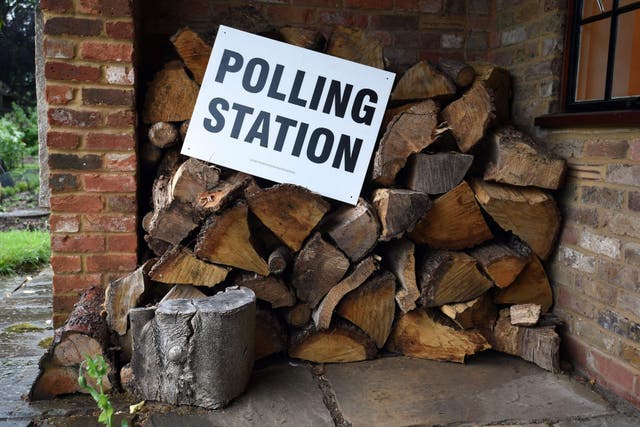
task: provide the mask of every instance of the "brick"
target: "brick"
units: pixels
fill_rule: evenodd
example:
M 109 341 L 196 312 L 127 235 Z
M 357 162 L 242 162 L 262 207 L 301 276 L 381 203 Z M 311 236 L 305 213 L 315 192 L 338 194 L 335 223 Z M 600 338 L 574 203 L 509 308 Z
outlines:
M 109 254 L 107 255 L 91 255 L 86 257 L 86 267 L 88 272 L 128 272 L 136 269 L 137 265 L 137 254 Z
M 596 324 L 589 320 L 576 317 L 574 320 L 574 333 L 591 345 L 598 347 L 609 354 L 616 355 L 620 353 L 620 340 L 618 336 L 602 329 Z
M 67 86 L 58 86 L 48 85 L 46 88 L 46 98 L 48 103 L 52 105 L 66 105 L 74 99 L 74 88 Z
M 59 39 L 54 39 L 50 37 L 46 37 L 44 41 L 44 53 L 46 58 L 63 59 L 70 59 L 74 58 L 75 54 L 75 43 L 69 40 Z
M 49 218 L 49 225 L 51 232 L 56 233 L 56 232 L 63 233 L 75 233 L 79 231 L 80 227 L 80 221 L 78 216 L 64 215 L 60 215 L 56 213 L 52 213 Z
M 337 8 L 341 6 L 341 0 L 293 0 L 292 3 L 297 6 L 315 7 L 330 8 Z
M 620 240 L 592 233 L 587 230 L 583 230 L 580 234 L 578 244 L 582 248 L 594 253 L 607 256 L 614 259 L 619 259 L 621 256 L 621 244 Z
M 608 182 L 621 184 L 628 185 L 632 185 L 636 186 L 640 184 L 640 165 L 625 165 L 617 164 L 607 166 L 606 179 Z
M 83 105 L 96 105 L 119 106 L 133 107 L 134 103 L 134 92 L 130 90 L 112 89 L 94 88 L 82 88 L 82 101 Z
M 563 45 L 563 40 L 559 38 L 547 38 L 542 41 L 540 47 L 540 55 L 544 57 L 544 56 L 555 55 L 559 55 L 562 53 Z
M 79 5 L 79 10 L 84 13 L 91 14 L 102 15 L 110 17 L 128 17 L 132 15 L 131 3 L 130 0 L 80 0 Z
M 599 218 L 598 211 L 594 208 L 579 207 L 573 206 L 568 206 L 566 212 L 566 218 L 567 222 L 573 222 L 577 224 L 586 225 L 594 228 L 598 227 L 599 222 Z
M 476 31 L 472 31 L 469 35 L 466 44 L 466 48 L 470 51 L 483 51 L 488 48 L 488 44 L 489 36 L 487 32 Z
M 49 179 L 49 185 L 52 192 L 57 193 L 73 191 L 78 190 L 79 188 L 77 176 L 72 174 L 66 174 L 51 173 Z
M 450 33 L 446 33 L 441 35 L 440 40 L 440 47 L 444 49 L 459 49 L 464 47 L 464 37 L 462 34 Z
M 393 8 L 393 0 L 344 0 L 344 8 L 367 9 L 384 9 L 388 10 Z
M 132 62 L 133 45 L 129 43 L 125 44 L 121 43 L 109 43 L 93 41 L 86 41 L 81 44 L 80 51 L 80 55 L 83 59 L 99 61 L 122 62 Z
M 51 239 L 51 247 L 53 252 L 69 252 L 73 253 L 77 252 L 79 253 L 90 252 L 88 253 L 103 252 L 105 249 L 105 241 L 104 236 L 98 235 L 75 235 L 71 236 L 67 235 L 53 235 Z
M 105 155 L 104 162 L 104 169 L 109 171 L 116 172 L 120 171 L 124 172 L 137 170 L 137 158 L 136 154 L 127 154 L 113 153 L 109 153 Z
M 598 324 L 604 328 L 630 340 L 636 341 L 640 340 L 640 324 L 632 321 L 623 315 L 610 310 L 605 310 L 598 316 Z
M 87 135 L 84 147 L 89 150 L 120 151 L 132 151 L 135 147 L 136 142 L 134 136 L 129 134 L 113 134 L 91 133 Z
M 630 191 L 628 194 L 628 209 L 632 211 L 639 212 L 640 212 L 640 192 L 638 191 Z
M 45 65 L 45 76 L 47 80 L 60 80 L 69 81 L 92 82 L 98 82 L 101 77 L 101 71 L 99 67 L 86 66 L 82 65 L 76 65 L 60 62 L 47 61 Z
M 99 36 L 102 32 L 103 24 L 102 20 L 94 19 L 87 19 L 67 17 L 54 17 L 46 20 L 44 28 L 44 33 L 48 35 L 63 35 L 86 36 Z
M 63 108 L 53 108 L 48 110 L 48 120 L 50 125 L 55 126 L 61 126 L 79 128 L 93 128 L 101 126 L 103 119 L 101 113 L 94 111 L 82 111 Z
M 82 231 L 101 232 L 105 232 L 128 233 L 136 231 L 136 219 L 135 215 L 126 216 L 121 214 L 117 215 L 95 214 L 88 214 L 83 216 L 82 221 Z
M 40 7 L 43 11 L 59 13 L 63 13 L 68 12 L 73 10 L 73 0 L 40 0 Z
M 630 313 L 637 318 L 640 318 L 640 297 L 637 293 L 633 293 L 621 290 L 618 294 L 616 299 L 610 301 L 616 301 L 615 304 L 616 308 Z
M 55 273 L 65 273 L 80 272 L 82 267 L 81 264 L 81 256 L 76 256 L 54 255 L 49 259 Z
M 401 46 L 406 49 L 420 48 L 427 49 L 438 49 L 440 42 L 440 35 L 436 33 L 417 31 L 393 31 L 393 37 L 395 46 Z
M 575 272 L 569 268 L 558 263 L 552 263 L 549 267 L 549 277 L 553 283 L 557 283 L 565 286 L 572 287 L 575 281 Z
M 468 3 L 469 10 L 471 14 L 476 14 L 485 15 L 489 13 L 489 1 L 487 0 L 469 0 L 469 5 Z
M 638 274 L 638 271 L 627 265 L 621 264 L 605 259 L 598 259 L 596 267 L 596 277 L 602 281 L 613 284 L 619 287 L 636 292 L 640 292 L 640 286 Z
M 374 29 L 391 30 L 417 30 L 419 26 L 419 17 L 416 15 L 394 15 L 384 14 L 382 15 L 376 15 L 371 17 L 370 28 Z
M 466 10 L 466 4 L 465 0 L 444 0 L 443 8 L 446 16 L 453 15 L 461 15 L 465 14 Z
M 52 316 L 53 324 L 53 328 L 56 329 L 63 326 L 67 320 L 70 313 L 62 311 L 57 311 L 59 312 L 54 312 Z
M 638 238 L 640 238 L 640 216 L 636 215 L 632 215 L 616 212 L 614 213 L 608 212 L 603 218 L 603 226 L 608 228 L 611 233 L 622 236 L 628 236 Z
M 131 234 L 127 234 L 111 235 L 107 236 L 107 250 L 111 252 L 120 252 L 137 253 L 138 245 L 138 236 L 132 232 Z
M 94 213 L 101 212 L 103 208 L 103 201 L 101 197 L 97 195 L 86 195 L 52 195 L 50 199 L 50 206 L 52 212 L 62 213 L 66 212 L 73 213 Z
M 632 160 L 636 161 L 640 161 L 640 139 L 635 139 L 630 142 L 629 159 Z
M 595 272 L 595 258 L 582 253 L 574 249 L 562 246 L 560 246 L 558 252 L 559 261 L 563 262 L 567 266 L 583 272 L 590 273 Z
M 109 212 L 132 213 L 136 214 L 137 208 L 137 201 L 135 196 L 123 195 L 116 195 L 112 196 L 107 196 L 107 206 Z
M 442 5 L 442 0 L 396 0 L 396 10 L 403 11 L 407 11 L 427 13 L 437 13 L 441 11 Z
M 559 240 L 563 245 L 576 245 L 578 242 L 579 234 L 580 234 L 579 230 L 573 227 L 566 225 L 562 229 L 561 234 Z
M 74 306 L 78 302 L 80 295 L 80 291 L 78 291 L 72 295 L 60 295 L 55 293 L 55 290 L 54 295 L 52 300 L 53 312 L 71 312 Z
M 64 154 L 54 153 L 49 155 L 49 167 L 53 170 L 94 170 L 102 168 L 102 157 L 94 154 L 82 155 L 82 156 L 74 154 Z
M 628 141 L 621 141 L 601 140 L 596 140 L 586 141 L 584 145 L 584 155 L 588 157 L 601 157 L 615 159 L 623 159 L 626 157 L 629 146 Z
M 613 391 L 622 392 L 626 394 L 633 394 L 634 390 L 634 383 L 639 376 L 621 363 L 593 348 L 590 353 L 591 353 L 592 366 L 594 371 L 600 373 L 600 381 L 613 390 Z
M 399 69 L 406 69 L 415 64 L 418 60 L 418 51 L 414 49 L 405 49 L 393 47 L 391 48 L 385 49 L 384 54 L 385 58 L 387 58 L 392 65 L 392 66 L 399 67 Z
M 132 22 L 107 22 L 105 25 L 105 31 L 108 37 L 115 39 L 120 39 L 133 40 L 134 36 L 134 27 Z
M 598 310 L 592 302 L 582 297 L 582 295 L 577 292 L 573 292 L 562 286 L 556 286 L 556 299 L 555 301 L 556 307 L 568 309 L 576 313 L 591 319 L 597 318 Z
M 67 275 L 55 274 L 53 278 L 53 287 L 54 295 L 71 293 L 79 295 L 82 292 L 92 286 L 100 286 L 101 282 L 101 274 L 81 274 Z
M 599 281 L 587 276 L 581 275 L 576 275 L 575 284 L 576 290 L 579 291 L 586 296 L 592 297 L 606 304 L 611 304 L 617 299 L 619 291 L 612 283 Z
M 621 345 L 621 350 L 620 355 L 622 359 L 636 369 L 640 369 L 640 348 L 631 345 L 623 342 Z
M 640 266 L 640 244 L 631 242 L 627 242 L 629 243 L 625 243 L 623 250 L 624 250 L 624 257 L 625 263 L 634 265 L 636 266 Z
M 129 67 L 121 65 L 110 65 L 105 67 L 105 79 L 107 83 L 115 85 L 125 85 L 129 86 L 134 85 L 135 81 L 135 72 L 133 67 Z
M 136 181 L 135 176 L 131 175 L 98 174 L 92 174 L 90 175 L 83 175 L 82 180 L 85 191 L 90 192 L 136 192 Z
M 368 16 L 364 14 L 354 12 L 320 11 L 318 14 L 318 21 L 321 25 L 330 26 L 340 25 L 364 28 L 368 26 Z
M 504 46 L 514 45 L 515 44 L 524 42 L 527 38 L 527 33 L 525 27 L 518 27 L 510 30 L 504 31 L 500 34 L 501 45 Z
M 112 127 L 129 127 L 135 125 L 136 117 L 135 112 L 129 110 L 127 111 L 121 111 L 113 113 L 107 116 L 106 122 L 107 126 Z
M 612 209 L 618 209 L 622 207 L 624 198 L 624 192 L 612 188 L 592 186 L 583 186 L 581 189 L 581 202 L 587 204 L 593 204 Z
M 47 146 L 52 149 L 74 149 L 78 147 L 80 140 L 80 136 L 76 134 L 68 132 L 63 132 L 49 131 L 46 136 Z
M 295 7 L 275 5 L 267 6 L 264 11 L 268 21 L 274 24 L 309 24 L 315 22 L 316 10 L 312 8 Z

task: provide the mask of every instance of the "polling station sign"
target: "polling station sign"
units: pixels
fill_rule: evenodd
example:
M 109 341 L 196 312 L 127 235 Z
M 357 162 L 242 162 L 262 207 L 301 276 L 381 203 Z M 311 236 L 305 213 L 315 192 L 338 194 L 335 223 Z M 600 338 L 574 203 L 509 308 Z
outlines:
M 393 73 L 279 42 L 224 26 L 220 26 L 184 143 L 182 154 L 278 182 L 296 184 L 328 197 L 356 205 L 374 147 L 394 78 Z

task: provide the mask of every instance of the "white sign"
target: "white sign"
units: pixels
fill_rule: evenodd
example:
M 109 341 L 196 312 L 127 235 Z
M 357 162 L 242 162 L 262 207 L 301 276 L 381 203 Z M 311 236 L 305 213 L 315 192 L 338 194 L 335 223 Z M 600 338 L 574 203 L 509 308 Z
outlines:
M 272 40 L 220 25 L 182 150 L 182 154 L 278 182 L 296 184 L 328 197 L 356 205 L 374 147 L 394 78 L 393 73 Z

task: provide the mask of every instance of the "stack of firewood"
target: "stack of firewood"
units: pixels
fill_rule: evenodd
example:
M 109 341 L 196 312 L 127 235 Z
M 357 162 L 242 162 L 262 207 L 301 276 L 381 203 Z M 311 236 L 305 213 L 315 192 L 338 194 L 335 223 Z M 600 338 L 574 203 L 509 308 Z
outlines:
M 511 84 L 507 71 L 492 65 L 444 60 L 435 66 L 423 60 L 398 79 L 368 176 L 356 207 L 329 200 L 298 186 L 274 183 L 178 154 L 212 47 L 196 33 L 185 27 L 171 39 L 181 60 L 168 63 L 149 84 L 142 118 L 148 126 L 148 139 L 141 148 L 144 173 L 156 175 L 152 190 L 152 210 L 144 216 L 143 228 L 151 257 L 135 272 L 110 284 L 106 294 L 105 308 L 107 325 L 119 339 L 124 363 L 128 359 L 129 309 L 170 299 L 204 297 L 236 284 L 253 290 L 258 300 L 256 327 L 256 359 L 283 352 L 294 358 L 317 362 L 345 362 L 369 359 L 384 351 L 422 358 L 463 362 L 466 356 L 491 348 L 517 355 L 555 372 L 559 369 L 556 321 L 547 313 L 552 305 L 551 289 L 542 262 L 552 253 L 560 225 L 559 211 L 550 192 L 562 184 L 565 162 L 548 154 L 535 140 L 508 125 Z M 280 29 L 282 40 L 316 50 L 326 46 L 326 53 L 384 68 L 383 47 L 359 30 L 338 27 L 326 44 L 319 33 L 299 28 Z

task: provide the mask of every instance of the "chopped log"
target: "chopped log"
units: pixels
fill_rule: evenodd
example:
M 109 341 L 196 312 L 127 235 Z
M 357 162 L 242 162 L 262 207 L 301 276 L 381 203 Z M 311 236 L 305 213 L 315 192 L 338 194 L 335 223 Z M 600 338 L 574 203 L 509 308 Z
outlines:
M 463 182 L 433 202 L 431 207 L 417 223 L 413 230 L 407 235 L 417 244 L 427 244 L 435 248 L 444 249 L 461 249 L 472 247 L 492 238 L 493 234 L 490 230 L 475 199 L 473 192 L 467 183 Z
M 453 304 L 446 304 L 440 307 L 441 311 L 461 328 L 466 329 L 470 329 L 491 330 L 497 318 L 497 312 L 496 307 L 493 303 L 489 295 L 485 293 L 479 297 L 465 302 Z
M 106 320 L 109 328 L 121 336 L 126 334 L 128 327 L 128 313 L 130 309 L 138 306 L 143 295 L 149 284 L 149 272 L 158 259 L 154 258 L 146 262 L 140 267 L 133 272 L 123 277 L 111 282 L 107 287 L 105 294 L 105 302 Z
M 349 268 L 349 260 L 341 251 L 321 238 L 320 233 L 315 233 L 297 255 L 294 264 L 291 283 L 296 290 L 296 294 L 299 299 L 309 304 L 311 308 L 315 307 L 331 288 L 339 282 Z
M 489 336 L 492 347 L 496 350 L 520 357 L 539 366 L 544 369 L 556 373 L 560 372 L 559 353 L 560 338 L 554 330 L 554 327 L 522 327 L 512 325 L 510 320 L 509 309 L 502 309 L 499 317 L 492 335 Z
M 225 280 L 229 271 L 227 268 L 206 262 L 197 258 L 192 251 L 181 246 L 176 246 L 163 254 L 159 261 L 155 264 L 149 273 L 150 278 L 157 282 L 172 284 L 186 284 L 190 285 L 212 287 Z
M 161 149 L 167 148 L 174 145 L 178 142 L 178 132 L 176 128 L 173 124 L 165 122 L 157 122 L 152 125 L 149 129 L 148 134 L 148 138 L 151 143 L 155 146 Z
M 378 189 L 373 192 L 373 204 L 376 209 L 378 217 L 382 226 L 382 230 L 380 236 L 380 240 L 385 241 L 401 237 L 408 231 L 412 230 L 416 223 L 425 213 L 431 207 L 431 201 L 427 195 L 420 192 L 402 189 Z
M 505 243 L 493 242 L 472 249 L 469 254 L 475 258 L 484 272 L 490 277 L 499 288 L 504 288 L 512 284 L 516 278 L 528 263 L 531 251 L 527 246 L 521 243 L 517 245 Z
M 170 193 L 173 200 L 177 200 L 186 204 L 194 204 L 200 194 L 204 192 L 212 189 L 219 183 L 220 171 L 218 168 L 208 163 L 192 158 L 190 158 L 181 164 L 172 177 L 170 184 Z
M 395 276 L 389 272 L 384 272 L 370 278 L 363 284 L 346 295 L 340 302 L 335 310 L 336 314 L 348 320 L 357 326 L 373 339 L 379 349 L 383 347 L 391 331 L 395 312 L 395 303 L 394 299 L 395 289 Z
M 193 216 L 193 210 L 189 204 L 183 203 L 177 200 L 172 200 L 170 193 L 170 182 L 167 176 L 161 175 L 154 183 L 152 191 L 154 212 L 151 217 L 145 222 L 146 230 L 153 239 L 158 239 L 173 245 L 179 244 L 191 231 L 195 229 L 198 225 Z
M 437 126 L 439 109 L 435 101 L 429 100 L 415 105 L 408 109 L 401 112 L 392 119 L 380 141 L 379 145 L 375 153 L 371 178 L 375 183 L 385 186 L 391 186 L 395 184 L 396 176 L 405 165 L 410 155 L 422 151 L 434 142 L 434 132 Z
M 180 57 L 186 66 L 191 72 L 195 80 L 198 84 L 202 84 L 212 48 L 196 33 L 187 27 L 177 31 L 170 39 Z
M 160 303 L 157 309 L 137 309 L 132 311 L 133 355 L 131 362 L 138 397 L 147 400 L 153 400 L 176 405 L 193 405 L 213 409 L 221 408 L 244 391 L 250 377 L 254 359 L 256 305 L 252 290 L 232 287 L 213 296 L 199 299 L 176 299 Z
M 285 283 L 280 278 L 273 276 L 262 276 L 252 273 L 243 273 L 233 281 L 235 285 L 245 287 L 253 290 L 257 298 L 270 303 L 272 308 L 289 307 L 293 306 L 296 302 L 295 296 Z
M 182 62 L 178 61 L 173 61 L 166 64 L 154 77 L 147 90 L 143 111 L 143 122 L 149 124 L 160 122 L 177 122 L 190 119 L 197 97 L 199 90 L 198 85 L 192 80 L 188 76 L 184 69 Z
M 242 196 L 245 189 L 255 182 L 251 176 L 240 172 L 235 172 L 224 181 L 220 181 L 218 185 L 214 188 L 198 195 L 196 206 L 197 210 L 206 214 L 210 214 L 218 212 L 225 208 Z
M 529 136 L 511 127 L 504 127 L 494 131 L 488 139 L 487 144 L 482 151 L 486 153 L 484 179 L 517 186 L 533 186 L 554 190 L 559 188 L 563 181 L 566 170 L 566 164 L 565 160 L 553 155 Z
M 163 156 L 163 151 L 159 148 L 152 144 L 142 143 L 144 144 L 140 144 L 139 157 L 143 166 L 147 170 L 155 170 L 157 165 L 161 160 Z
M 337 26 L 334 30 L 329 41 L 326 53 L 330 55 L 373 67 L 381 69 L 384 69 L 383 47 L 382 43 L 374 38 L 368 37 L 362 29 L 358 28 L 350 28 L 342 26 Z
M 466 356 L 491 348 L 485 338 L 479 332 L 461 330 L 457 330 L 440 322 L 434 312 L 419 308 L 407 313 L 401 314 L 397 320 L 387 343 L 386 348 L 390 351 L 412 357 L 433 360 L 449 361 L 464 363 Z
M 311 317 L 312 309 L 308 304 L 304 303 L 299 303 L 294 306 L 283 310 L 284 318 L 287 324 L 294 328 L 301 328 L 307 324 L 311 321 Z
M 494 97 L 495 110 L 496 118 L 499 123 L 506 123 L 510 122 L 510 105 L 512 94 L 512 83 L 510 73 L 505 69 L 489 63 L 475 62 L 470 64 L 474 68 L 476 75 L 476 81 L 481 81 L 485 85 L 492 90 Z
M 333 241 L 349 258 L 353 262 L 357 262 L 369 253 L 375 246 L 378 240 L 380 233 L 380 225 L 376 215 L 371 205 L 365 200 L 360 198 L 356 206 L 352 206 L 346 205 L 333 212 L 328 218 L 324 226 L 327 234 Z
M 514 187 L 478 180 L 471 181 L 476 198 L 482 207 L 503 230 L 510 231 L 527 243 L 540 258 L 545 259 L 549 256 L 553 249 L 555 240 L 560 228 L 560 214 L 553 197 L 534 187 Z
M 252 243 L 251 235 L 248 224 L 248 209 L 246 204 L 241 203 L 218 214 L 211 215 L 204 224 L 197 238 L 195 253 L 197 257 L 214 263 L 241 268 L 248 271 L 252 271 L 265 276 L 269 274 L 268 266 L 264 259 L 257 253 Z
M 254 34 L 262 35 L 266 37 L 270 36 L 276 31 L 273 26 L 260 12 L 255 6 L 235 6 L 226 8 L 225 7 L 224 11 L 214 17 L 212 21 L 217 24 L 221 24 L 243 31 Z
M 173 245 L 169 243 L 159 239 L 157 239 L 148 234 L 143 237 L 148 247 L 155 256 L 162 256 L 165 252 L 173 247 Z
M 289 249 L 285 246 L 282 245 L 275 248 L 270 254 L 267 261 L 269 269 L 272 274 L 280 274 L 284 272 L 289 264 L 291 259 L 292 255 Z
M 311 327 L 298 332 L 292 338 L 289 347 L 289 357 L 320 363 L 356 362 L 374 358 L 377 352 L 375 344 L 368 336 L 356 327 L 345 322 L 336 324 L 332 329 L 319 331 Z
M 368 257 L 357 264 L 349 275 L 335 286 L 331 288 L 317 308 L 313 311 L 312 316 L 317 329 L 320 330 L 329 328 L 334 310 L 338 304 L 346 294 L 352 291 L 361 285 L 376 271 L 378 267 L 373 257 Z
M 324 49 L 325 41 L 324 37 L 321 32 L 314 30 L 297 27 L 284 27 L 279 30 L 285 42 L 296 46 L 312 50 L 321 51 Z
M 517 326 L 523 326 L 527 327 L 534 326 L 538 323 L 541 313 L 541 306 L 538 304 L 517 304 L 509 307 L 510 311 L 510 320 L 512 325 Z
M 433 251 L 425 255 L 418 264 L 417 269 L 418 282 L 421 292 L 419 303 L 426 307 L 440 306 L 449 303 L 463 302 L 480 296 L 492 287 L 493 283 L 478 270 L 476 260 L 463 252 Z
M 448 124 L 457 141 L 459 149 L 464 153 L 469 152 L 483 137 L 488 128 L 493 124 L 495 117 L 495 108 L 493 102 L 493 95 L 491 91 L 481 83 L 476 82 L 461 98 L 448 105 L 442 112 L 442 117 Z
M 475 79 L 475 70 L 469 65 L 463 62 L 451 59 L 440 59 L 437 65 L 438 69 L 445 74 L 460 88 L 464 88 L 472 84 Z
M 426 99 L 448 99 L 452 97 L 456 94 L 456 87 L 449 77 L 440 72 L 427 61 L 421 61 L 406 71 L 398 82 L 391 95 L 391 101 L 402 101 Z
M 265 357 L 283 352 L 287 349 L 287 335 L 285 327 L 273 311 L 258 307 L 256 311 L 255 346 L 255 359 L 258 360 Z
M 442 194 L 447 192 L 459 185 L 469 170 L 473 161 L 473 156 L 459 153 L 445 153 L 427 154 L 419 153 L 412 156 L 409 160 L 407 167 L 406 182 L 406 186 L 412 190 L 433 195 Z
M 495 302 L 499 304 L 523 304 L 532 303 L 541 305 L 543 312 L 547 312 L 553 304 L 553 295 L 547 275 L 542 264 L 537 256 L 532 255 L 529 262 L 513 283 L 508 287 L 499 291 L 496 295 Z
M 395 297 L 397 303 L 402 312 L 406 313 L 412 310 L 416 307 L 415 303 L 420 295 L 417 284 L 415 265 L 415 245 L 410 241 L 405 238 L 390 242 L 385 248 L 386 252 L 383 258 L 386 267 L 394 273 L 400 286 L 397 291 Z
M 190 285 L 174 285 L 169 291 L 162 299 L 160 303 L 167 301 L 179 299 L 194 299 L 205 298 L 206 296 L 204 293 L 195 287 Z
M 289 184 L 280 184 L 254 194 L 248 198 L 249 208 L 275 235 L 294 251 L 298 251 L 307 237 L 329 209 L 329 204 L 318 195 L 302 187 Z
M 190 119 L 183 121 L 179 128 L 179 134 L 182 141 L 184 141 L 189 127 L 190 121 Z
M 422 102 L 418 101 L 414 102 L 405 103 L 399 106 L 391 108 L 387 108 L 383 117 L 381 128 L 382 129 L 386 130 L 394 117 L 405 111 L 406 111 L 415 106 L 420 104 Z

